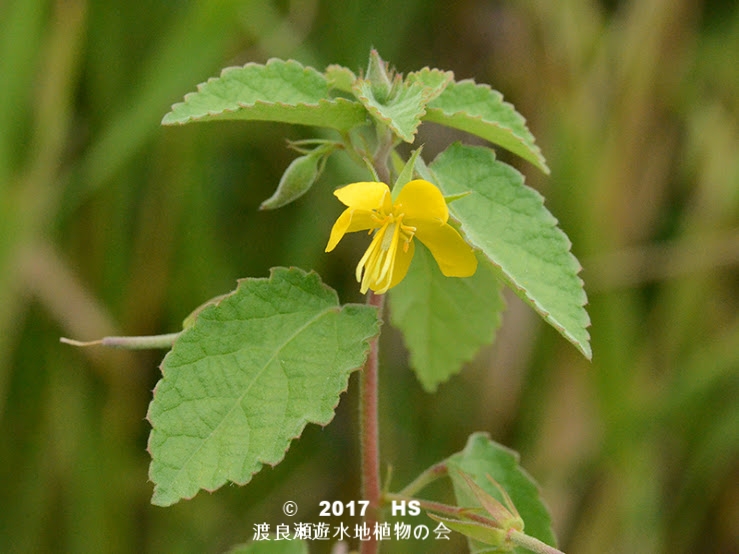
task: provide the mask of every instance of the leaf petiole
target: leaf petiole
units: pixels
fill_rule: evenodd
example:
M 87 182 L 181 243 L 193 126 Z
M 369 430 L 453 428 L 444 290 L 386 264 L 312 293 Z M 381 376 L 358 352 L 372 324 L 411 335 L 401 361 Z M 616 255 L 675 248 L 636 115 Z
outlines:
M 103 346 L 119 348 L 131 350 L 158 349 L 170 349 L 181 332 L 167 334 L 151 336 L 111 336 L 91 341 L 80 341 L 63 337 L 60 338 L 60 342 L 78 347 Z

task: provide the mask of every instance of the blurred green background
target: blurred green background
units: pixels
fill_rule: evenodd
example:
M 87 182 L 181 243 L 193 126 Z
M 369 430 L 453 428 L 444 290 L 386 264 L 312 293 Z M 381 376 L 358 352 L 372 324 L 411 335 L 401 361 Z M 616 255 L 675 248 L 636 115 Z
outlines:
M 645 553 L 739 552 L 739 9 L 734 0 L 458 0 L 355 1 L 351 0 L 3 0 L 0 4 L 0 553 L 219 553 L 252 537 L 254 523 L 283 522 L 282 502 L 297 500 L 302 521 L 315 520 L 320 499 L 357 499 L 356 377 L 327 428 L 309 426 L 278 467 L 262 471 L 247 488 L 230 486 L 163 510 L 149 505 L 146 411 L 163 353 L 81 350 L 59 344 L 60 335 L 86 340 L 112 334 L 171 333 L 201 301 L 233 289 L 239 276 L 264 277 L 275 264 L 313 268 L 348 301 L 361 300 L 352 276 L 363 237 L 330 255 L 322 253 L 329 230 L 341 207 L 327 191 L 358 176 L 340 156 L 332 159 L 318 186 L 296 203 L 276 212 L 257 212 L 293 157 L 283 140 L 313 137 L 311 129 L 261 123 L 216 123 L 164 129 L 158 124 L 170 105 L 223 67 L 289 57 L 321 69 L 334 62 L 360 71 L 372 45 L 402 73 L 430 65 L 494 86 L 525 115 L 553 170 L 550 178 L 504 152 L 500 155 L 526 173 L 573 242 L 589 296 L 594 358 L 591 364 L 512 295 L 497 342 L 434 396 L 423 393 L 407 367 L 401 338 L 388 329 L 383 336 L 382 461 L 393 465 L 396 490 L 428 465 L 462 448 L 469 433 L 481 429 L 521 453 L 523 464 L 542 486 L 563 549 L 570 554 L 614 552 Z M 418 136 L 430 156 L 461 136 L 429 125 Z M 461 544 L 392 544 L 388 552 L 454 552 Z

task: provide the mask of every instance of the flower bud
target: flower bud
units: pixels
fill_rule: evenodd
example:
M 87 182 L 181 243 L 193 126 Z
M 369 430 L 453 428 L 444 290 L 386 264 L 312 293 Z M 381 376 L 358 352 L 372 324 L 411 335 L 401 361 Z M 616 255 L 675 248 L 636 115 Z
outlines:
M 307 192 L 318 178 L 325 162 L 325 151 L 318 149 L 317 150 L 294 159 L 285 171 L 273 195 L 260 205 L 260 210 L 266 210 L 279 208 L 295 200 Z
M 390 98 L 393 85 L 391 78 L 387 70 L 387 63 L 381 59 L 377 51 L 373 49 L 370 54 L 369 62 L 367 72 L 367 81 L 369 81 L 373 96 L 380 104 L 384 104 Z

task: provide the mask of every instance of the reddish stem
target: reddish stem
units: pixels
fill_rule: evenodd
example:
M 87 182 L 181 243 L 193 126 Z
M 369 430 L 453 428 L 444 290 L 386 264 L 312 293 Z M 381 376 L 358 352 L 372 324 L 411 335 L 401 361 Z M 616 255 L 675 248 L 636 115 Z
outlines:
M 379 513 L 381 498 L 379 456 L 378 390 L 379 348 L 379 334 L 371 342 L 369 354 L 364 369 L 361 374 L 360 418 L 362 472 L 362 487 L 363 499 L 369 501 L 369 506 L 365 516 L 364 521 L 369 528 L 371 533 L 370 540 L 361 542 L 360 554 L 376 554 L 378 550 L 378 544 L 375 539 L 374 532 L 375 525 L 379 520 Z M 384 304 L 384 295 L 378 295 L 370 291 L 366 303 L 377 308 L 381 318 Z

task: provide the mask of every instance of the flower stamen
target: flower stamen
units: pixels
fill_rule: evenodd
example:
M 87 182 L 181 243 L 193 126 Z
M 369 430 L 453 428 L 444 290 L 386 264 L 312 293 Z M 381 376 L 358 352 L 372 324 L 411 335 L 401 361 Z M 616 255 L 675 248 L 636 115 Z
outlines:
M 418 238 L 431 252 L 445 276 L 464 277 L 474 274 L 477 264 L 473 250 L 448 223 L 448 210 L 441 192 L 433 184 L 423 180 L 413 180 L 404 185 L 395 202 L 391 202 L 390 188 L 384 183 L 372 182 L 353 183 L 335 191 L 335 195 L 348 207 L 332 229 L 326 251 L 331 251 L 346 232 L 366 230 L 373 236 L 369 246 L 356 267 L 355 275 L 363 294 L 370 289 L 381 295 L 402 280 L 407 272 L 414 253 L 413 239 Z

